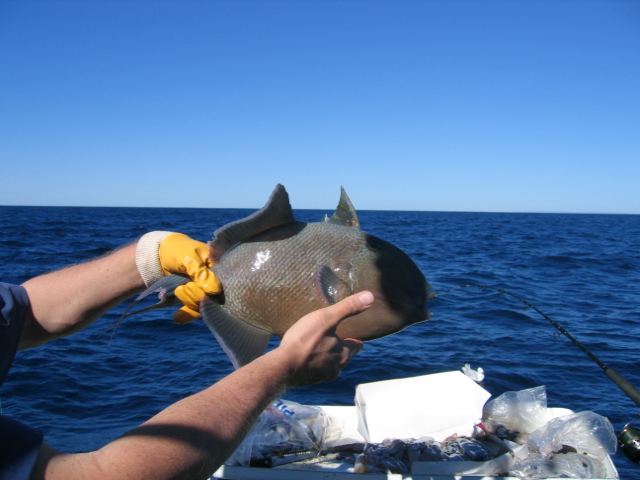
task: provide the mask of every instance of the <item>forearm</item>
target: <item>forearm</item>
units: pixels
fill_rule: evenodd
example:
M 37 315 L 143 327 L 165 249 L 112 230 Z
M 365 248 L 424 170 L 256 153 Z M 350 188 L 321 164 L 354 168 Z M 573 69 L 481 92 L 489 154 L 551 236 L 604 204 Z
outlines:
M 207 389 L 175 403 L 138 427 L 95 452 L 79 454 L 62 454 L 45 445 L 41 450 L 32 478 L 53 480 L 96 479 L 207 479 L 237 447 L 265 407 L 288 387 L 306 385 L 334 379 L 348 362 L 351 356 L 362 348 L 362 341 L 338 338 L 335 332 L 338 324 L 344 319 L 370 307 L 374 300 L 370 292 L 361 292 L 330 306 L 307 315 L 298 321 L 284 336 L 278 347 L 239 369 Z
M 33 347 L 54 339 L 71 334 L 87 326 L 109 310 L 134 294 L 144 289 L 144 283 L 136 267 L 135 260 L 135 243 L 118 250 L 104 257 L 85 263 L 73 266 L 28 280 L 23 284 L 29 295 L 31 306 L 31 313 L 25 325 L 20 344 L 21 349 Z
M 118 478 L 152 479 L 179 478 L 192 479 L 209 477 L 237 447 L 267 404 L 284 391 L 289 378 L 288 359 L 277 350 L 269 353 L 229 375 L 207 389 L 180 401 L 164 410 L 140 426 L 93 453 L 68 455 L 49 455 L 45 452 L 40 460 L 36 478 L 44 477 L 54 479 L 61 478 L 69 479 Z

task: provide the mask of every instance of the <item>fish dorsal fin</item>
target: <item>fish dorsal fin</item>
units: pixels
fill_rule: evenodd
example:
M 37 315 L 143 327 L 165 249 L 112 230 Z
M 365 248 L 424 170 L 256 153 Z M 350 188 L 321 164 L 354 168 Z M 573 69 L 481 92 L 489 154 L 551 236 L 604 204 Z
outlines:
M 210 256 L 215 262 L 224 253 L 230 249 L 235 245 L 248 239 L 260 233 L 275 227 L 295 221 L 293 215 L 289 200 L 288 194 L 283 186 L 278 184 L 272 193 L 266 205 L 257 211 L 247 217 L 230 223 L 220 228 L 214 232 L 214 238 L 209 244 Z
M 329 304 L 334 304 L 354 293 L 351 285 L 341 279 L 336 272 L 326 265 L 322 265 L 319 270 L 317 276 L 319 286 L 323 296 Z
M 235 369 L 247 364 L 264 353 L 271 336 L 270 332 L 255 327 L 231 315 L 220 305 L 209 299 L 201 301 L 201 311 L 203 320 L 230 359 Z
M 341 188 L 341 196 L 337 208 L 332 217 L 324 219 L 326 222 L 351 227 L 361 227 L 355 209 L 346 192 L 343 186 Z

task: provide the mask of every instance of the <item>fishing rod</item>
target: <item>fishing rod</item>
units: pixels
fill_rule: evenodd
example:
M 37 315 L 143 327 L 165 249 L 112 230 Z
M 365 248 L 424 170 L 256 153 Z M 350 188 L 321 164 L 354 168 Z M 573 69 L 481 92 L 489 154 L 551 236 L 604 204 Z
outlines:
M 547 320 L 560 332 L 568 338 L 575 345 L 581 350 L 602 369 L 609 379 L 613 381 L 633 402 L 640 406 L 640 392 L 620 374 L 614 368 L 609 367 L 590 351 L 579 341 L 554 320 L 535 306 L 517 295 L 503 289 L 491 286 L 476 284 L 468 284 L 449 289 L 441 293 L 446 293 L 452 290 L 473 287 L 484 289 L 489 289 L 497 291 L 504 295 L 508 295 L 522 302 L 526 307 L 534 310 Z M 636 427 L 630 427 L 630 424 L 637 420 L 632 420 L 625 425 L 618 439 L 622 449 L 626 456 L 633 462 L 640 463 L 640 429 Z

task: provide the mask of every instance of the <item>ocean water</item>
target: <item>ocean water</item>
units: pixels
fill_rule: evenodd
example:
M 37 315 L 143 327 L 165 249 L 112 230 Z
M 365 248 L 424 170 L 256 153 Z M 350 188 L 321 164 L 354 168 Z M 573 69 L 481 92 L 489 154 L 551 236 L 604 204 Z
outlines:
M 352 405 L 356 384 L 454 370 L 467 362 L 487 372 L 483 386 L 495 396 L 507 391 L 546 385 L 549 405 L 594 411 L 609 418 L 617 430 L 638 415 L 639 408 L 606 377 L 600 368 L 538 313 L 514 299 L 490 290 L 456 287 L 470 283 L 498 287 L 517 294 L 553 318 L 607 364 L 640 389 L 640 215 L 594 215 L 363 211 L 359 212 L 362 228 L 399 246 L 413 258 L 440 295 L 430 303 L 433 318 L 390 337 L 367 343 L 335 382 L 288 391 L 284 398 L 307 404 Z M 123 303 L 83 332 L 19 354 L 0 393 L 2 412 L 43 430 L 49 443 L 59 449 L 74 452 L 96 449 L 170 404 L 213 383 L 232 370 L 229 361 L 201 321 L 182 326 L 174 325 L 167 310 L 132 317 L 111 330 L 127 305 Z M 99 256 L 152 230 L 181 231 L 205 242 L 215 228 L 253 212 L 239 209 L 0 207 L 0 280 L 19 284 L 32 276 Z M 640 468 L 618 452 L 612 457 L 623 479 L 640 478 Z M 295 211 L 298 220 L 317 221 L 333 209 L 313 211 Z

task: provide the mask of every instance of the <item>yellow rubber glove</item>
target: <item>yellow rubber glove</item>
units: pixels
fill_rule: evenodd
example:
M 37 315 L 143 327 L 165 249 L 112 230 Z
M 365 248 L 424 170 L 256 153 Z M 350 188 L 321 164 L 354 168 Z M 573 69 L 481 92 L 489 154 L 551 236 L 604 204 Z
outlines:
M 210 269 L 214 264 L 209 257 L 208 245 L 192 239 L 186 235 L 179 233 L 172 233 L 164 238 L 160 243 L 158 253 L 161 267 L 165 274 L 178 273 L 189 275 L 193 281 L 176 288 L 175 294 L 185 305 L 174 314 L 174 322 L 182 324 L 191 322 L 200 316 L 199 307 L 200 300 L 206 295 L 214 295 L 222 292 L 222 286 L 218 278 Z

